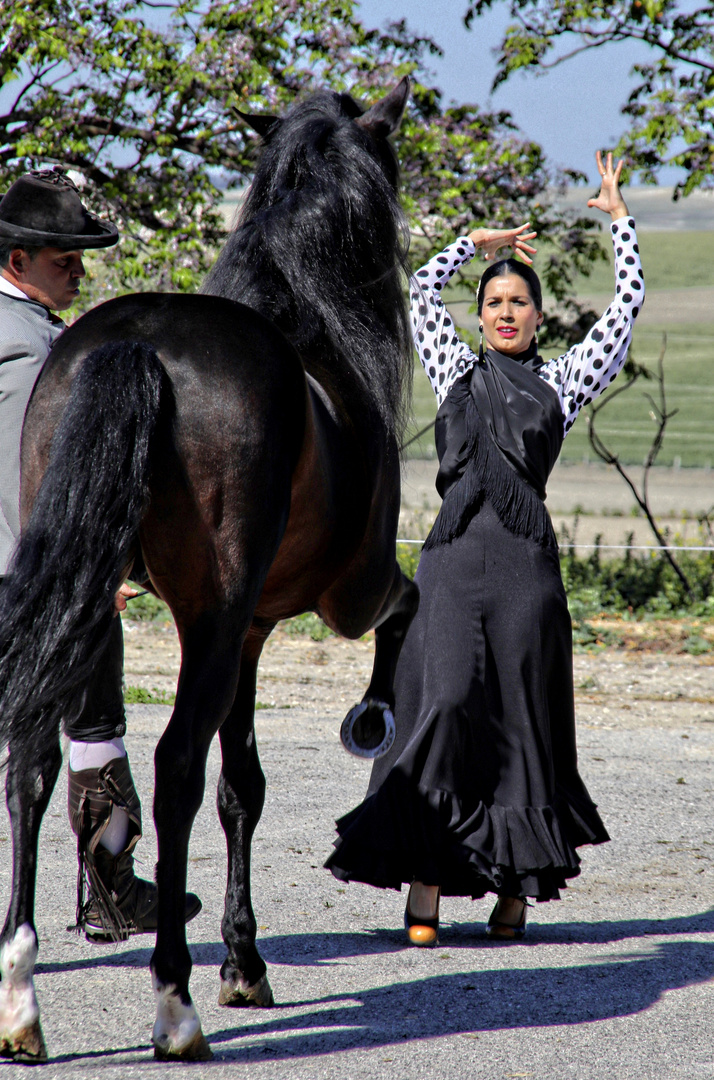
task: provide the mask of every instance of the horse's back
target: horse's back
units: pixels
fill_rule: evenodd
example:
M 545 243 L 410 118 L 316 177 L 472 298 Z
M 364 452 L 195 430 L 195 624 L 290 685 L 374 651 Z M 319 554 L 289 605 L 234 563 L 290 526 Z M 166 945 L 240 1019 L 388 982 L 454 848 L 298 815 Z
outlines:
M 200 371 L 204 377 L 225 380 L 227 386 L 252 376 L 255 370 L 261 370 L 271 377 L 277 374 L 302 378 L 302 367 L 298 354 L 276 326 L 256 310 L 238 302 L 215 296 L 159 293 L 133 294 L 107 301 L 88 312 L 62 334 L 52 351 L 43 371 L 39 385 L 50 377 L 54 380 L 71 377 L 79 364 L 89 352 L 114 340 L 144 341 L 154 347 L 170 378 L 190 370 Z
M 269 320 L 243 304 L 214 296 L 149 293 L 131 295 L 111 300 L 91 310 L 60 336 L 48 359 L 34 389 L 26 417 L 24 441 L 42 438 L 49 441 L 70 394 L 72 382 L 86 356 L 101 346 L 121 341 L 144 342 L 154 349 L 167 375 L 166 409 L 172 412 L 172 430 L 178 442 L 188 429 L 207 446 L 215 442 L 230 453 L 231 444 L 259 443 L 277 423 L 288 428 L 297 454 L 303 428 L 306 393 L 305 375 L 299 356 L 289 342 Z

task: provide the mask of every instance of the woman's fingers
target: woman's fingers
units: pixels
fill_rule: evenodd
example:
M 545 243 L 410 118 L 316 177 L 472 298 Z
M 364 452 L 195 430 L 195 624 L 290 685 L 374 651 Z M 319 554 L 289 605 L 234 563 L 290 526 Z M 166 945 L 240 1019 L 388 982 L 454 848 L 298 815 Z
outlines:
M 604 162 L 601 151 L 597 150 L 596 155 L 596 161 L 601 180 L 601 188 L 597 197 L 586 202 L 589 207 L 598 207 L 603 208 L 603 203 L 612 197 L 613 193 L 617 191 L 625 159 L 620 159 L 615 166 L 612 152 L 607 153 Z
M 517 228 L 508 230 L 490 230 L 484 233 L 479 246 L 482 246 L 484 260 L 488 261 L 492 259 L 501 248 L 509 247 L 528 263 L 532 262 L 524 252 L 536 254 L 536 249 L 527 242 L 537 237 L 537 232 L 531 229 L 530 221 Z

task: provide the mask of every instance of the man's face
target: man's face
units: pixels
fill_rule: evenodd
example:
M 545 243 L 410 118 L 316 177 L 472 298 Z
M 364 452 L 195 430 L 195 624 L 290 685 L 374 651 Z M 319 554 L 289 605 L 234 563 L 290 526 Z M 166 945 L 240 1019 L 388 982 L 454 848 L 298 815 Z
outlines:
M 43 247 L 32 260 L 26 251 L 18 249 L 12 253 L 8 269 L 11 273 L 6 275 L 31 299 L 38 301 L 52 310 L 60 311 L 70 307 L 78 297 L 80 292 L 79 283 L 86 273 L 82 261 L 83 249 L 66 251 L 55 247 Z

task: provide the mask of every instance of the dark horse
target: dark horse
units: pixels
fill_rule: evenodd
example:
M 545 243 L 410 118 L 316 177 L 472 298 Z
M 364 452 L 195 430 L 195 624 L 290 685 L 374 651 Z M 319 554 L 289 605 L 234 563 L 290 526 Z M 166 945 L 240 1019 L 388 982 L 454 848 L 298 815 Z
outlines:
M 94 658 L 111 631 L 114 593 L 127 575 L 143 581 L 170 605 L 183 649 L 175 708 L 156 749 L 154 814 L 158 837 L 159 926 L 151 967 L 158 1005 L 153 1040 L 158 1058 L 204 1059 L 211 1055 L 189 993 L 191 962 L 183 924 L 189 831 L 204 794 L 206 757 L 217 731 L 223 756 L 217 803 L 228 846 L 228 879 L 222 933 L 228 952 L 221 969 L 221 1004 L 273 1004 L 265 965 L 256 948 L 249 876 L 251 838 L 262 809 L 265 787 L 253 733 L 256 669 L 263 644 L 278 620 L 314 609 L 339 634 L 353 638 L 377 625 L 374 676 L 346 738 L 368 753 L 376 751 L 393 701 L 392 680 L 399 648 L 417 604 L 417 591 L 396 567 L 395 544 L 400 489 L 398 442 L 412 362 L 402 285 L 408 239 L 397 196 L 398 168 L 388 139 L 399 123 L 410 90 L 405 80 L 365 113 L 349 96 L 320 91 L 295 106 L 284 119 L 251 118 L 265 143 L 241 219 L 199 296 L 136 294 L 102 304 L 61 335 L 38 381 L 26 416 L 22 452 L 23 535 L 0 609 L 0 735 L 9 750 L 7 788 L 13 835 L 13 892 L 3 936 L 0 994 L 0 1053 L 31 1061 L 44 1055 L 32 977 L 36 948 L 34 897 L 39 826 L 60 769 L 59 721 L 77 708 L 89 683 Z

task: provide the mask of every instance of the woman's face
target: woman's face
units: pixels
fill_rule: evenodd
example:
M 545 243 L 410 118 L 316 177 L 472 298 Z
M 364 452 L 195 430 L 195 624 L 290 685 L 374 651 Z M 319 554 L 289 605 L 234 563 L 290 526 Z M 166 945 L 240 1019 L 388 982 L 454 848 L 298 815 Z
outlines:
M 486 346 L 508 354 L 517 354 L 527 349 L 543 319 L 543 313 L 538 311 L 532 298 L 526 281 L 516 273 L 491 278 L 485 286 L 480 319 Z

